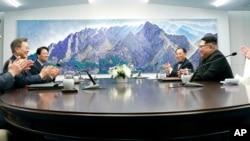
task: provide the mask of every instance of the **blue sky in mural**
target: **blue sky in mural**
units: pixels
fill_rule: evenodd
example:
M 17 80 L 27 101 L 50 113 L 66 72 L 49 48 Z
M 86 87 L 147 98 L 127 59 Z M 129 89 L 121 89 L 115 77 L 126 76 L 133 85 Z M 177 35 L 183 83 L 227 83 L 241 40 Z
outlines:
M 188 57 L 196 67 L 199 59 L 199 56 L 197 52 L 197 43 L 201 37 L 207 34 L 217 34 L 217 19 L 156 19 L 152 20 L 144 19 L 112 19 L 110 20 L 17 20 L 17 37 L 27 37 L 29 40 L 30 49 L 30 54 L 35 53 L 37 47 L 43 46 L 47 46 L 50 48 L 51 58 L 50 62 L 54 63 L 59 61 L 63 62 L 68 66 L 74 66 L 77 64 L 81 67 L 91 67 L 97 73 L 107 73 L 108 68 L 119 63 L 127 63 L 134 64 L 135 67 L 145 72 L 151 72 L 155 70 L 154 66 L 157 62 L 160 65 L 166 62 L 175 63 L 174 50 L 177 46 L 186 48 L 188 51 Z

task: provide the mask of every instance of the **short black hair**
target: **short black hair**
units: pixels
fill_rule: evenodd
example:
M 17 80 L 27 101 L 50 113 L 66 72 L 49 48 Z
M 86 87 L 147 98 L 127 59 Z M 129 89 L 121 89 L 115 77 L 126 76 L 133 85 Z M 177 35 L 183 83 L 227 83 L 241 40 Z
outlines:
M 175 52 L 178 52 L 176 51 L 180 49 L 183 50 L 184 54 L 185 53 L 188 51 L 184 48 L 178 47 Z
M 201 40 L 205 41 L 206 45 L 208 43 L 212 43 L 216 45 L 217 45 L 217 37 L 213 36 L 203 36 L 205 37 L 201 38 Z
M 48 51 L 49 53 L 49 49 L 45 46 L 41 46 L 43 47 L 39 47 L 36 52 L 37 55 L 40 55 L 42 50 L 44 49 Z

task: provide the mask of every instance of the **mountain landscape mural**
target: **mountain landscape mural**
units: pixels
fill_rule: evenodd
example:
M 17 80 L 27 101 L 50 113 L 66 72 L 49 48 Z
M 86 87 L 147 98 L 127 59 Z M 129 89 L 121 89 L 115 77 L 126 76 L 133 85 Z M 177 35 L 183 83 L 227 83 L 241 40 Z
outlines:
M 40 21 L 41 26 L 38 21 L 18 21 L 18 37 L 27 37 L 32 48 L 29 58 L 34 60 L 36 58 L 34 53 L 37 47 L 47 45 L 50 51 L 49 64 L 61 64 L 63 71 L 68 70 L 74 70 L 87 69 L 94 73 L 103 74 L 108 73 L 109 68 L 119 64 L 125 64 L 132 65 L 137 70 L 147 73 L 155 72 L 161 68 L 162 64 L 167 63 L 173 64 L 176 63 L 175 54 L 175 48 L 180 47 L 185 48 L 188 52 L 187 57 L 193 64 L 196 69 L 197 66 L 201 57 L 198 51 L 198 46 L 200 38 L 211 34 L 217 36 L 216 20 L 212 19 L 204 19 L 202 20 L 160 20 L 160 22 L 156 22 L 148 20 L 144 20 L 137 24 L 126 24 L 127 20 L 120 24 L 108 26 L 100 25 L 93 27 L 85 25 L 77 30 L 64 35 L 52 42 L 48 42 L 41 44 L 43 42 L 37 40 L 42 39 L 37 32 L 40 32 L 35 29 L 31 32 L 27 34 L 25 31 L 26 26 L 34 25 L 38 25 L 45 29 L 44 21 Z M 48 28 L 47 36 L 51 36 L 52 29 Z M 60 32 L 52 31 L 56 34 L 60 34 Z M 33 39 L 38 42 L 32 42 Z

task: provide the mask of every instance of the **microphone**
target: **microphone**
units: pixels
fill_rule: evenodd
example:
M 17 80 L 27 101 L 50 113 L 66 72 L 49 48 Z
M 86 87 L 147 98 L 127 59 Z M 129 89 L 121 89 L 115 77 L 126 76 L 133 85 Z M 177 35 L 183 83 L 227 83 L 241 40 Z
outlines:
M 56 64 L 57 67 L 62 67 L 61 63 L 63 62 L 60 60 L 58 60 Z
M 56 63 L 56 66 L 61 67 L 61 64 L 60 63 Z
M 189 82 L 184 83 L 184 86 L 189 87 L 201 87 L 205 85 L 203 85 L 198 83 L 194 83 L 192 82 L 197 72 L 197 70 L 198 70 L 204 66 L 205 66 L 212 63 L 220 60 L 230 56 L 234 56 L 237 55 L 237 52 L 234 52 L 229 55 L 225 56 L 224 56 L 220 58 L 216 59 L 212 61 L 199 66 L 194 73 L 190 79 Z
M 88 71 L 89 70 L 81 70 L 85 72 L 86 72 L 88 76 L 93 84 L 94 85 L 85 86 L 82 88 L 83 90 L 86 89 L 99 89 L 100 88 L 99 84 L 97 84 L 91 75 Z
M 59 67 L 61 69 L 61 74 L 64 74 L 65 72 L 67 72 L 67 71 L 74 71 L 75 74 L 76 72 L 72 66 L 68 66 L 61 61 L 59 61 L 56 64 L 57 67 Z M 79 77 L 81 77 L 79 76 Z M 80 78 L 79 78 L 80 79 Z M 80 81 L 80 80 L 79 81 Z

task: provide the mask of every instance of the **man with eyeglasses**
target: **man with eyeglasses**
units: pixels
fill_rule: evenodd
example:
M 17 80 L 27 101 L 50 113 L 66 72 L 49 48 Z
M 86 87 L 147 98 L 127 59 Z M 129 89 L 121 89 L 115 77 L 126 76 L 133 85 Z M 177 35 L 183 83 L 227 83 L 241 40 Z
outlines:
M 226 79 L 227 78 L 232 78 L 234 77 L 230 66 L 226 58 L 222 58 L 225 57 L 218 49 L 217 42 L 217 38 L 214 36 L 206 36 L 202 38 L 199 45 L 199 51 L 201 55 L 202 58 L 199 64 L 198 68 L 194 77 L 193 80 L 201 80 L 222 81 Z M 221 59 L 217 61 L 214 61 L 218 59 Z M 209 62 L 213 62 L 209 64 L 208 65 Z M 205 64 L 207 64 L 207 65 L 203 65 Z

